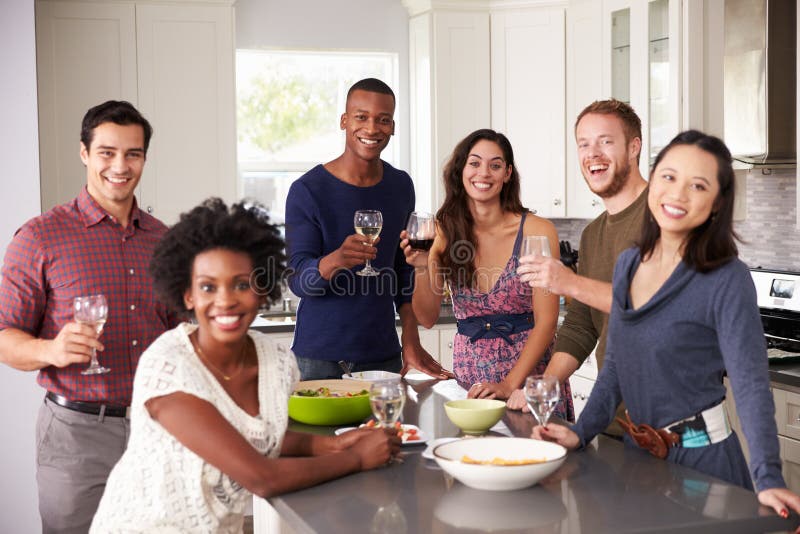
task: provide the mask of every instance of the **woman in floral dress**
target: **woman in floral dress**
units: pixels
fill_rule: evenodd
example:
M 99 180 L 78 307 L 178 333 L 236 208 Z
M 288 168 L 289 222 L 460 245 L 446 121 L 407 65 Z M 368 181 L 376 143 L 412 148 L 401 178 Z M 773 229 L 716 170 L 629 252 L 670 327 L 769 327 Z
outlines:
M 504 134 L 483 128 L 470 134 L 458 144 L 444 170 L 445 201 L 437 213 L 437 228 L 434 243 L 429 252 L 412 249 L 404 232 L 401 236 L 407 262 L 416 267 L 413 309 L 420 323 L 430 328 L 438 318 L 445 287 L 449 286 L 459 330 L 454 342 L 453 370 L 459 383 L 468 390 L 468 397 L 507 399 L 514 390 L 522 387 L 527 376 L 544 372 L 550 357 L 558 316 L 558 296 L 538 290 L 534 291 L 520 281 L 516 273 L 521 243 L 524 235 L 542 235 L 547 237 L 554 257 L 558 254 L 558 237 L 553 223 L 529 212 L 521 204 L 519 174 L 514 164 L 512 147 Z M 565 381 L 556 415 L 570 421 L 574 419 L 569 387 Z

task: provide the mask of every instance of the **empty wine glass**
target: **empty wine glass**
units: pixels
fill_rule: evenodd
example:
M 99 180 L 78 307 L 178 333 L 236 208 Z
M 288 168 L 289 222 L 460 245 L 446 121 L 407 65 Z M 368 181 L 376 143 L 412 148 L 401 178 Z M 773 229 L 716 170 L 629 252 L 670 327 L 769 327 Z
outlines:
M 410 215 L 406 229 L 410 246 L 414 249 L 424 251 L 429 251 L 434 241 L 435 231 L 434 218 L 432 214 L 424 212 L 414 212 Z
M 371 245 L 379 235 L 382 228 L 382 215 L 380 211 L 374 210 L 357 210 L 354 216 L 354 225 L 356 233 L 365 237 Z M 369 259 L 367 259 L 364 268 L 356 273 L 361 276 L 376 276 L 380 273 L 372 267 Z
M 74 320 L 79 323 L 88 325 L 93 327 L 99 336 L 102 331 L 108 315 L 108 307 L 106 299 L 101 293 L 97 295 L 85 296 L 75 298 L 73 303 L 74 313 Z M 111 370 L 100 365 L 98 361 L 95 348 L 92 348 L 90 366 L 80 373 L 84 375 L 90 375 L 107 373 Z
M 524 236 L 520 256 L 551 257 L 551 252 L 549 242 L 547 236 L 533 235 Z
M 547 236 L 535 235 L 527 235 L 529 236 L 524 236 L 520 253 L 520 257 L 527 256 L 531 256 L 535 258 L 542 257 L 551 257 L 551 252 L 549 242 Z M 549 289 L 545 288 L 543 293 L 546 297 L 550 295 Z
M 559 401 L 560 395 L 560 389 L 558 381 L 556 377 L 551 375 L 533 375 L 526 378 L 524 392 L 527 404 L 541 426 L 545 426 L 556 407 Z

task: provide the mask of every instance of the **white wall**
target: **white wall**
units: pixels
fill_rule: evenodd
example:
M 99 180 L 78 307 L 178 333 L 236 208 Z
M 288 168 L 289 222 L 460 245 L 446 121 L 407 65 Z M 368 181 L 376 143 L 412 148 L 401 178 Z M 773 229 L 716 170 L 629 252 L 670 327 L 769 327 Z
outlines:
M 267 48 L 312 50 L 327 49 L 377 51 L 398 53 L 401 87 L 393 87 L 397 97 L 398 107 L 395 117 L 396 131 L 394 142 L 400 142 L 399 167 L 408 171 L 410 136 L 409 132 L 408 41 L 408 13 L 399 0 L 237 0 L 235 4 L 236 32 L 236 48 L 263 49 Z
M 39 167 L 36 88 L 34 4 L 32 0 L 3 0 L 0 4 L 0 71 L 4 73 L 0 78 L 0 117 L 4 118 L 0 132 L 0 252 L 1 256 L 15 230 L 26 220 L 40 213 Z M 34 438 L 36 414 L 44 392 L 36 385 L 34 373 L 22 373 L 0 364 L 0 470 L 3 480 L 0 491 L 0 533 L 30 533 L 40 531 L 35 476 L 35 442 Z

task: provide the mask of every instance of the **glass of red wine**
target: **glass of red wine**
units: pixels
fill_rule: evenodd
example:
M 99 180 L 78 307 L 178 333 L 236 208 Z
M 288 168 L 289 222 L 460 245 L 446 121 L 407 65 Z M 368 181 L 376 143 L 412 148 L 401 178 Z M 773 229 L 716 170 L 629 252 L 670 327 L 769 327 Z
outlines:
M 406 228 L 410 246 L 414 249 L 424 251 L 428 251 L 431 247 L 433 243 L 435 234 L 435 227 L 434 218 L 432 214 L 424 212 L 412 212 L 409 218 Z

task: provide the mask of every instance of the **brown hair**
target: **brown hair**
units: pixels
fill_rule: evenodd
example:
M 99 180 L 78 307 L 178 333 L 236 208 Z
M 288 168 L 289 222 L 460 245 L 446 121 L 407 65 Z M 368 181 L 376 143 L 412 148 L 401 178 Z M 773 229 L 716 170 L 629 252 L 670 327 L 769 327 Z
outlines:
M 579 114 L 575 122 L 574 128 L 575 132 L 579 123 L 584 116 L 591 113 L 617 116 L 622 123 L 626 138 L 626 145 L 634 138 L 642 139 L 642 131 L 641 120 L 631 106 L 621 101 L 613 99 L 595 101 L 583 109 Z M 637 164 L 638 164 L 641 152 L 637 156 Z
M 717 177 L 720 189 L 710 216 L 705 222 L 691 231 L 684 248 L 683 261 L 698 272 L 704 273 L 715 269 L 738 255 L 735 240 L 741 240 L 733 228 L 733 213 L 735 197 L 735 188 L 731 154 L 723 141 L 716 137 L 708 135 L 696 130 L 688 130 L 677 135 L 659 153 L 652 168 L 651 176 L 665 155 L 673 148 L 680 145 L 695 146 L 715 157 L 717 164 Z M 645 258 L 652 253 L 661 235 L 661 230 L 648 208 L 647 214 L 638 243 L 641 257 Z
M 504 212 L 520 213 L 524 211 L 520 198 L 520 180 L 518 171 L 514 161 L 513 150 L 509 141 L 505 135 L 490 129 L 480 129 L 471 133 L 457 144 L 443 171 L 443 177 L 446 195 L 442 206 L 438 211 L 436 216 L 439 226 L 448 246 L 447 252 L 442 255 L 441 266 L 446 278 L 457 287 L 471 286 L 475 273 L 475 259 L 476 241 L 474 234 L 474 221 L 468 206 L 468 196 L 463 184 L 462 174 L 471 150 L 480 140 L 486 140 L 497 144 L 503 153 L 505 164 L 511 166 L 512 171 L 508 182 L 504 184 L 500 193 L 500 204 Z

